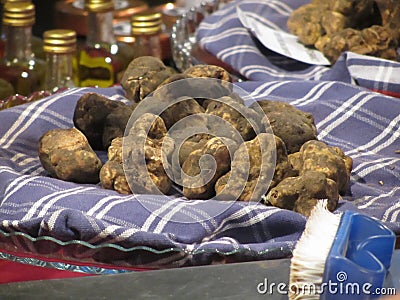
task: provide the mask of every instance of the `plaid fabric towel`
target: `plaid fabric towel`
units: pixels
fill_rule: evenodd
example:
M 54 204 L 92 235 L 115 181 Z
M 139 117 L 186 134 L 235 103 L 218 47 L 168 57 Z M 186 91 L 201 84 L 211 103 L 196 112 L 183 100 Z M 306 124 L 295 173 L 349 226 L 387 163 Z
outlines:
M 284 56 L 267 49 L 254 36 L 248 29 L 244 27 L 237 14 L 237 5 L 243 11 L 264 25 L 276 30 L 282 30 L 288 32 L 286 22 L 292 11 L 300 6 L 310 2 L 309 0 L 286 0 L 280 1 L 272 0 L 268 1 L 252 0 L 236 0 L 226 5 L 218 11 L 202 21 L 197 32 L 197 41 L 200 46 L 230 66 L 240 74 L 250 80 L 262 81 L 277 80 L 330 80 L 356 84 L 377 91 L 394 96 L 400 97 L 400 64 L 396 62 L 348 52 L 343 54 L 332 67 L 310 65 Z
M 51 255 L 64 246 L 63 255 L 83 259 L 90 259 L 118 264 L 154 267 L 166 267 L 209 264 L 218 261 L 245 261 L 288 257 L 305 225 L 305 218 L 297 213 L 257 204 L 220 202 L 212 200 L 204 201 L 189 201 L 177 196 L 168 200 L 153 195 L 122 195 L 95 185 L 76 184 L 51 178 L 41 166 L 37 152 L 39 138 L 48 130 L 54 128 L 69 128 L 73 126 L 72 117 L 76 102 L 85 92 L 94 91 L 117 101 L 125 101 L 121 87 L 103 89 L 79 88 L 66 91 L 29 104 L 17 106 L 0 112 L 0 241 L 4 241 L 4 237 L 13 232 L 21 232 L 38 241 L 29 243 L 32 239 L 14 237 L 10 240 L 20 249 Z M 351 195 L 341 201 L 338 210 L 355 209 L 378 218 L 396 232 L 400 234 L 400 156 L 394 152 L 400 148 L 400 100 L 338 82 L 298 81 L 281 81 L 259 82 L 242 82 L 240 87 L 252 94 L 256 99 L 274 99 L 287 101 L 303 110 L 313 113 L 319 130 L 319 138 L 332 145 L 338 145 L 354 159 L 354 171 L 352 177 Z M 45 237 L 52 237 L 60 243 L 49 243 Z M 184 219 L 185 223 L 176 222 L 177 217 Z M 222 212 L 215 216 L 214 211 Z

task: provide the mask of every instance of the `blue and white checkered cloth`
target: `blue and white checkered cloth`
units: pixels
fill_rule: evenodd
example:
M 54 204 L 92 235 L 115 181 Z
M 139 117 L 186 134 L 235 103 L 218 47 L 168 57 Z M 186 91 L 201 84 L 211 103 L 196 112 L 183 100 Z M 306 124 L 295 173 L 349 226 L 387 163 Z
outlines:
M 81 259 L 93 259 L 116 264 L 155 267 L 167 267 L 209 264 L 215 262 L 260 260 L 288 257 L 302 232 L 306 221 L 304 217 L 294 212 L 252 203 L 227 203 L 210 200 L 198 201 L 175 197 L 168 200 L 154 195 L 122 195 L 95 185 L 76 184 L 51 178 L 41 166 L 37 152 L 39 138 L 47 131 L 54 128 L 69 128 L 73 126 L 72 117 L 76 102 L 85 92 L 94 91 L 117 101 L 126 101 L 121 86 L 104 89 L 81 88 L 71 89 L 35 102 L 0 111 L 0 249 L 2 236 L 15 232 L 22 232 L 39 241 L 30 245 L 18 238 L 12 239 L 18 249 L 50 254 L 60 248 L 42 248 L 41 237 L 51 237 L 62 242 L 78 241 L 72 249 L 69 244 L 64 254 Z M 338 211 L 356 210 L 379 219 L 396 233 L 400 235 L 400 155 L 395 152 L 400 149 L 400 100 L 371 91 L 371 89 L 398 92 L 397 64 L 346 53 L 333 68 L 309 66 L 270 53 L 264 56 L 246 30 L 242 28 L 234 12 L 233 4 L 228 4 L 221 10 L 205 19 L 198 36 L 202 45 L 239 71 L 251 80 L 237 84 L 257 99 L 283 100 L 314 115 L 320 139 L 333 146 L 338 146 L 355 161 L 351 179 L 351 193 L 340 201 Z M 302 4 L 298 0 L 272 1 L 247 1 L 263 8 L 259 14 L 261 19 L 269 10 L 271 19 L 284 21 L 294 7 L 291 3 Z M 377 76 L 374 80 L 364 77 L 369 72 Z M 186 223 L 177 223 L 175 219 L 185 219 Z M 100 247 L 89 249 L 85 243 Z M 210 219 L 215 211 L 224 211 Z M 392 73 L 385 73 L 383 68 L 389 68 Z M 116 244 L 119 248 L 107 247 Z M 367 71 L 361 67 L 368 65 Z M 349 74 L 359 74 L 357 78 Z M 224 33 L 231 37 L 226 39 Z

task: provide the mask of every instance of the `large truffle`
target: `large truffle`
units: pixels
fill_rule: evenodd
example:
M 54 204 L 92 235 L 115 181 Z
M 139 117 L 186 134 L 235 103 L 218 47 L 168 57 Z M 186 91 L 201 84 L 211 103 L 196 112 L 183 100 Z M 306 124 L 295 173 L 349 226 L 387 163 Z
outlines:
M 206 133 L 201 133 L 199 134 L 195 134 L 191 136 L 182 142 L 179 149 L 175 149 L 180 152 L 179 153 L 178 155 L 179 159 L 179 165 L 180 163 L 181 167 L 188 157 L 193 151 L 198 150 L 204 147 L 205 145 L 213 136 L 210 135 Z
M 191 116 L 190 121 L 192 127 L 194 122 L 200 124 L 204 124 L 204 122 L 200 116 L 196 116 L 196 114 L 200 114 L 205 112 L 204 108 L 194 99 L 185 97 L 181 100 L 177 101 L 166 109 L 160 115 L 164 122 L 167 128 L 169 128 L 180 120 L 186 117 Z
M 218 134 L 236 140 L 235 136 L 238 132 L 243 140 L 247 141 L 252 139 L 256 136 L 256 132 L 262 132 L 266 128 L 262 128 L 263 124 L 256 112 L 243 104 L 243 100 L 239 101 L 229 96 L 225 96 L 209 102 L 207 106 L 206 113 L 210 115 L 215 116 L 228 123 L 224 124 L 222 122 L 221 128 L 226 128 L 225 132 L 221 130 Z M 208 118 L 208 127 L 212 128 L 216 126 L 216 119 L 212 118 Z
M 284 178 L 292 175 L 291 167 L 288 161 L 284 144 L 279 138 L 271 134 L 261 133 L 252 140 L 241 144 L 235 153 L 231 166 L 231 171 L 220 178 L 216 183 L 215 188 L 218 199 L 225 200 L 258 201 L 265 195 L 270 187 L 276 184 Z
M 125 132 L 126 126 L 131 116 L 133 110 L 136 105 L 131 106 L 125 105 L 124 106 L 120 106 L 112 110 L 106 117 L 104 121 L 104 124 L 102 138 L 102 144 L 104 149 L 107 149 L 110 145 L 113 139 L 123 137 Z
M 269 122 L 274 134 L 282 139 L 285 144 L 288 153 L 293 153 L 299 151 L 300 147 L 307 141 L 317 139 L 317 131 L 312 114 L 300 110 L 288 103 L 279 101 L 263 100 L 253 105 L 260 105 L 265 114 L 267 115 Z
M 40 138 L 38 151 L 40 160 L 43 168 L 49 172 L 51 176 L 67 181 L 71 181 L 81 183 L 97 183 L 99 180 L 99 174 L 102 164 L 100 160 L 89 144 L 85 136 L 75 127 L 70 129 L 54 129 L 47 132 Z
M 326 177 L 326 174 L 316 171 L 306 171 L 301 176 L 295 177 L 288 177 L 284 179 L 275 187 L 270 190 L 265 199 L 266 203 L 272 204 L 274 206 L 298 212 L 306 216 L 309 216 L 311 211 L 318 201 L 324 199 L 328 200 L 327 208 L 331 211 L 336 209 L 339 197 L 336 182 Z
M 91 92 L 85 94 L 80 97 L 76 105 L 73 118 L 74 125 L 86 136 L 93 149 L 98 150 L 106 149 L 110 142 L 114 137 L 122 136 L 123 132 L 122 128 L 125 128 L 129 116 L 132 109 L 122 102 L 111 100 L 100 94 Z M 117 132 L 112 128 L 119 128 Z M 103 145 L 103 138 L 106 144 L 107 145 Z M 103 137 L 105 131 L 106 135 Z M 119 120 L 116 123 L 115 120 Z
M 162 83 L 174 73 L 173 69 L 166 67 L 160 59 L 150 56 L 143 56 L 132 60 L 125 72 L 121 80 L 121 84 L 126 94 L 127 98 L 136 102 L 139 102 L 155 90 Z
M 203 147 L 190 153 L 186 160 L 184 162 L 182 167 L 183 175 L 183 195 L 190 199 L 207 199 L 213 197 L 215 193 L 214 187 L 215 183 L 220 176 L 224 174 L 230 169 L 231 155 L 235 151 L 237 146 L 235 142 L 231 140 L 216 137 L 207 141 Z
M 124 137 L 124 144 L 123 152 L 125 172 L 133 193 L 159 193 L 167 194 L 171 186 L 171 180 L 167 174 L 167 170 L 170 169 L 168 159 L 173 151 L 174 147 L 173 141 L 168 137 L 166 137 L 167 130 L 163 121 L 159 116 L 148 113 L 141 116 L 133 123 L 128 135 Z
M 222 97 L 231 95 L 233 87 L 229 81 L 219 80 L 215 78 L 204 76 L 200 73 L 195 72 L 191 75 L 183 73 L 172 75 L 159 85 L 154 94 L 156 98 L 164 102 L 169 101 L 173 101 L 178 98 L 187 97 L 193 98 L 202 105 L 205 99 L 217 99 Z M 219 71 L 220 67 L 212 66 L 206 66 L 209 68 L 217 67 Z
M 298 160 L 296 164 L 300 175 L 301 175 L 308 171 L 318 171 L 325 174 L 327 178 L 334 180 L 337 184 L 338 188 L 340 194 L 344 194 L 349 191 L 350 180 L 350 176 L 352 165 L 352 159 L 344 154 L 338 147 L 331 147 L 320 141 L 307 141 L 301 148 L 298 155 L 296 155 Z

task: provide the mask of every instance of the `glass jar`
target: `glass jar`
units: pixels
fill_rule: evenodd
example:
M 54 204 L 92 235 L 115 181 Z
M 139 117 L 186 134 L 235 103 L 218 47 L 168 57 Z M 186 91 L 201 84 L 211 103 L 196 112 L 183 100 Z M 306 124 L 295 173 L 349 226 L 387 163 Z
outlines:
M 131 17 L 131 33 L 134 40 L 132 45 L 134 52 L 135 57 L 146 56 L 153 56 L 162 59 L 162 50 L 160 36 L 162 32 L 162 14 L 159 12 L 151 12 L 153 13 L 142 14 L 138 14 Z
M 44 88 L 44 81 L 46 65 L 44 60 L 36 58 L 31 48 L 32 38 L 32 27 L 35 21 L 35 8 L 33 4 L 28 2 L 6 2 L 3 7 L 2 29 L 5 43 L 4 56 L 0 65 L 0 78 L 10 82 L 14 89 L 14 92 L 25 96 Z
M 50 30 L 44 32 L 43 36 L 44 44 L 43 48 L 46 58 L 46 65 L 47 67 L 45 79 L 45 89 L 54 92 L 61 88 L 70 88 L 75 87 L 74 80 L 74 69 L 76 69 L 76 32 L 72 30 L 58 29 Z
M 43 60 L 45 59 L 45 57 L 43 51 L 43 40 L 40 38 L 36 36 L 32 35 L 31 44 L 31 46 L 32 52 L 36 55 L 34 56 Z M 0 58 L 4 58 L 5 39 L 3 35 L 3 29 L 0 41 Z M 5 4 L 5 3 L 10 2 L 27 2 L 32 3 L 32 1 L 30 0 L 5 0 L 1 1 Z

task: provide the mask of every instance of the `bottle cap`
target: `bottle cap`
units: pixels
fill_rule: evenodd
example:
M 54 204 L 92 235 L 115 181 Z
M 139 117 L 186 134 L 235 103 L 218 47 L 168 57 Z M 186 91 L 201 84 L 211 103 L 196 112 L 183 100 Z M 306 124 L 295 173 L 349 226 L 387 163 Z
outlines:
M 85 0 L 85 9 L 91 12 L 106 12 L 113 11 L 114 9 L 114 1 L 112 0 Z
M 70 53 L 76 51 L 76 41 L 77 43 L 76 32 L 73 30 L 56 29 L 52 30 L 44 31 L 43 37 L 44 43 L 43 48 L 44 52 L 53 53 Z
M 131 18 L 131 31 L 132 35 L 141 34 L 153 34 L 158 32 L 161 30 L 162 22 L 161 17 L 162 17 L 161 13 L 157 12 L 153 12 L 151 13 L 146 13 L 134 15 Z
M 21 26 L 19 27 L 28 26 L 32 26 L 35 21 L 35 7 L 32 3 L 25 1 L 26 2 L 6 1 L 3 7 L 3 24 L 13 26 Z

